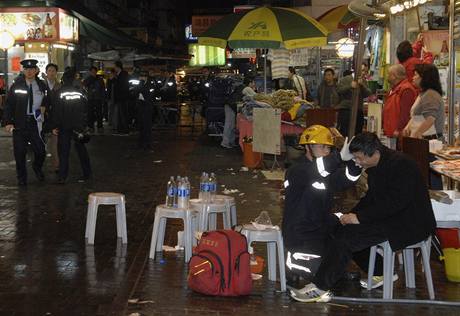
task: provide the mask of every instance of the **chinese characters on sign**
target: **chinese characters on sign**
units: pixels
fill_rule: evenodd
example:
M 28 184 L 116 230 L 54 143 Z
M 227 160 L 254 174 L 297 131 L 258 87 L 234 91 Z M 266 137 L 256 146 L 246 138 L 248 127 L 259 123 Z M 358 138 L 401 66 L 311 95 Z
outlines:
M 207 15 L 205 16 L 192 16 L 192 26 L 193 36 L 198 36 L 202 34 L 204 32 L 212 25 L 222 18 L 222 16 L 215 16 Z

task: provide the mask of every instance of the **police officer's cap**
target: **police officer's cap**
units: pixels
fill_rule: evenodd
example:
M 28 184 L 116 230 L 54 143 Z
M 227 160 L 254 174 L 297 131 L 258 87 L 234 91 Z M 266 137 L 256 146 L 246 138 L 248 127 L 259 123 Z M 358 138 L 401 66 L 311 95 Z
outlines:
M 37 66 L 38 60 L 34 59 L 25 59 L 20 62 L 24 69 L 25 68 L 36 68 Z

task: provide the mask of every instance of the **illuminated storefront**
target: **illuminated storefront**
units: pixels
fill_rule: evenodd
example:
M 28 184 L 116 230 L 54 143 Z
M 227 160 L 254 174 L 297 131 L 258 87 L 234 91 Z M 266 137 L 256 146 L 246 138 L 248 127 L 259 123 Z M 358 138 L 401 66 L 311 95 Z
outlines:
M 226 59 L 225 53 L 225 49 L 217 47 L 211 46 L 207 46 L 195 44 L 189 44 L 189 54 L 192 56 L 189 63 L 190 66 L 218 66 L 225 65 Z
M 8 80 L 10 84 L 13 78 L 18 74 L 21 69 L 19 62 L 25 58 L 33 58 L 39 61 L 38 65 L 41 71 L 45 72 L 45 67 L 48 63 L 52 62 L 58 65 L 61 73 L 65 67 L 72 64 L 71 54 L 79 40 L 79 20 L 62 9 L 55 7 L 15 7 L 13 8 L 0 8 L 0 30 L 9 32 L 14 38 L 15 42 L 14 46 L 7 50 L 8 62 Z

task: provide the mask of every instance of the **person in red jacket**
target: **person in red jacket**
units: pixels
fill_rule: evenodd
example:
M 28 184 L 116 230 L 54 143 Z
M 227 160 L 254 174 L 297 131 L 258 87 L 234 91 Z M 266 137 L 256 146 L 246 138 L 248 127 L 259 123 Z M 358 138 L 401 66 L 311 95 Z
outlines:
M 383 110 L 383 124 L 384 134 L 389 137 L 399 137 L 401 132 L 407 124 L 410 118 L 410 110 L 418 94 L 417 90 L 411 82 L 406 79 L 406 69 L 400 64 L 390 66 L 388 73 L 388 81 L 391 86 L 391 89 L 387 95 Z
M 398 45 L 396 54 L 399 61 L 399 63 L 403 65 L 406 71 L 406 76 L 409 82 L 411 82 L 414 74 L 414 68 L 416 64 L 432 64 L 434 59 L 432 53 L 423 50 L 423 55 L 422 57 L 423 43 L 423 35 L 419 34 L 417 41 L 413 45 L 407 40 L 402 42 Z

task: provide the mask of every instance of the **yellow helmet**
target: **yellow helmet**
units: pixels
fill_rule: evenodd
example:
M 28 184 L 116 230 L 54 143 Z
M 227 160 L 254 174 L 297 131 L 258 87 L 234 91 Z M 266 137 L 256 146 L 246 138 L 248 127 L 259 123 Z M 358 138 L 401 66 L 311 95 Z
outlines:
M 334 146 L 332 134 L 329 129 L 321 125 L 312 125 L 305 130 L 300 137 L 299 143 L 300 145 L 311 144 L 322 144 L 327 145 Z
M 98 70 L 97 73 L 97 75 L 103 75 L 106 73 L 102 70 Z

